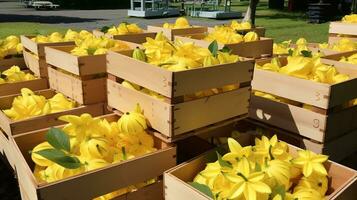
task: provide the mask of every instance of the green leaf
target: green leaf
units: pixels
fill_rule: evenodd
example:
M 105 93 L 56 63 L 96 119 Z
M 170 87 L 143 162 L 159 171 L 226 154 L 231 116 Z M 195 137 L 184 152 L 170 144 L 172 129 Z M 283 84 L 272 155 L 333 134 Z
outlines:
M 110 28 L 109 26 L 103 26 L 100 31 L 106 33 L 107 33 Z
M 64 150 L 68 152 L 70 152 L 70 141 L 68 135 L 60 129 L 51 127 L 46 135 L 46 139 L 51 146 L 58 150 Z
M 255 166 L 255 171 L 258 172 L 262 171 L 261 166 L 259 163 L 256 163 Z
M 220 51 L 224 53 L 229 53 L 229 55 L 232 51 L 229 47 L 225 46 L 220 50 Z
M 55 149 L 45 149 L 43 150 L 32 153 L 34 153 L 38 154 L 47 159 L 65 168 L 70 169 L 75 169 L 79 168 L 82 164 L 80 162 L 78 158 L 66 155 L 63 151 Z
M 217 55 L 218 48 L 218 44 L 216 40 L 214 40 L 208 47 L 209 51 L 213 54 L 212 55 L 216 57 Z
M 302 49 L 301 53 L 304 57 L 308 57 L 311 58 L 312 56 L 312 52 L 311 51 L 303 50 Z
M 189 182 L 190 185 L 196 189 L 203 193 L 209 197 L 213 199 L 214 197 L 212 192 L 210 188 L 206 185 L 195 182 Z
M 291 49 L 288 50 L 288 55 L 291 56 L 293 55 L 293 50 Z
M 229 163 L 227 161 L 223 160 L 221 155 L 217 152 L 216 151 L 217 157 L 217 158 L 221 167 L 225 167 L 232 168 L 234 167 Z
M 285 199 L 286 193 L 285 186 L 283 185 L 279 185 L 275 186 L 273 189 L 272 187 L 272 192 L 270 197 L 271 197 L 270 199 L 274 198 L 275 196 L 279 194 L 282 198 L 283 199 Z

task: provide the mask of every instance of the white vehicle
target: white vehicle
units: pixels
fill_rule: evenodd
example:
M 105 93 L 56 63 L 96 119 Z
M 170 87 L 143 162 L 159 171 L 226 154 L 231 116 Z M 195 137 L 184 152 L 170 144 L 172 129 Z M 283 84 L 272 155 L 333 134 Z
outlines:
M 37 10 L 42 9 L 56 9 L 60 6 L 59 5 L 51 3 L 53 2 L 47 1 L 32 1 L 32 2 L 31 6 Z

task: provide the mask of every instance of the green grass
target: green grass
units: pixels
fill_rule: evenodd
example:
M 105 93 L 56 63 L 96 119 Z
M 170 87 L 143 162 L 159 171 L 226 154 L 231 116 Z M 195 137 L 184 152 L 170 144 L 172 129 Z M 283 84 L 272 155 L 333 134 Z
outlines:
M 266 0 L 261 0 L 261 2 L 257 8 L 257 13 L 256 24 L 266 28 L 266 36 L 269 37 L 274 38 L 274 41 L 279 42 L 290 39 L 295 40 L 301 37 L 306 38 L 310 42 L 326 42 L 328 35 L 328 23 L 320 24 L 311 24 L 307 22 L 307 16 L 303 13 L 294 13 L 286 11 L 269 10 L 268 8 Z M 56 26 L 34 23 L 0 23 L 0 38 L 10 34 L 20 35 L 23 34 L 45 34 L 56 31 L 62 32 L 67 29 Z M 232 10 L 244 12 L 246 11 L 248 4 L 247 2 L 237 2 L 233 1 L 233 5 Z M 211 19 L 200 19 L 203 20 L 213 20 Z M 218 20 L 217 23 L 222 24 Z
M 44 34 L 48 34 L 56 31 L 61 32 L 63 32 L 68 29 L 57 26 L 47 25 L 45 24 L 33 23 L 17 22 L 15 23 L 0 23 L 0 38 L 7 37 L 5 36 L 12 35 L 29 35 Z

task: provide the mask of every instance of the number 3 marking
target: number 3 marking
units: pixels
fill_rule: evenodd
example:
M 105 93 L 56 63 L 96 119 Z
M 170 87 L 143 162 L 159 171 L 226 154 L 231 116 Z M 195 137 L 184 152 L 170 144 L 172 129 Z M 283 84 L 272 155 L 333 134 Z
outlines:
M 320 121 L 318 119 L 314 119 L 313 122 L 313 127 L 315 128 L 319 128 Z
M 321 100 L 320 95 L 320 93 L 319 92 L 315 92 L 316 100 L 316 101 L 320 101 Z

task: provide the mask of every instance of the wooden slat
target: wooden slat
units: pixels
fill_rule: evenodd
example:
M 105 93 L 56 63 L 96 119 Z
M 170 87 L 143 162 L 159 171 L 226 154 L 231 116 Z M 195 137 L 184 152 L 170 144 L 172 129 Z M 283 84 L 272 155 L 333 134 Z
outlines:
M 19 68 L 23 69 L 27 68 L 23 57 L 11 57 L 13 58 L 4 59 L 0 59 L 0 71 L 3 71 L 15 65 L 21 67 Z
M 357 35 L 357 25 L 353 23 L 349 23 L 335 22 L 330 22 L 329 33 L 342 34 L 353 35 Z
M 219 44 L 219 48 L 223 48 L 225 46 L 229 47 L 232 51 L 232 53 L 240 56 L 254 58 L 259 58 L 263 55 L 272 55 L 273 49 L 273 40 L 269 38 L 265 38 L 263 37 L 258 41 L 244 42 L 233 44 Z M 211 42 L 203 40 L 203 38 L 207 35 L 203 34 L 193 34 L 189 35 L 175 36 L 175 39 L 178 39 L 184 42 L 194 42 L 196 45 L 207 48 L 210 44 Z
M 50 87 L 51 88 L 69 97 L 79 103 L 85 105 L 98 103 L 102 103 L 106 102 L 106 77 L 102 78 L 98 78 L 86 80 L 81 80 L 81 79 L 62 72 L 53 68 L 49 67 L 48 69 L 49 73 L 49 77 Z
M 14 83 L 10 83 L 0 84 L 0 96 L 10 95 L 12 94 L 16 94 L 20 93 L 21 89 L 24 88 L 28 88 L 34 91 L 36 90 L 40 90 L 47 89 L 48 87 L 48 83 L 46 79 L 39 78 L 39 79 L 32 80 L 19 82 Z
M 169 39 L 173 41 L 175 36 L 178 35 L 182 35 L 199 33 L 203 33 L 207 32 L 207 27 L 196 26 L 188 28 L 172 29 L 163 28 L 162 25 L 157 25 L 153 26 L 148 24 L 147 29 L 150 32 L 157 32 L 155 33 L 163 32 L 164 35 Z
M 294 77 L 256 68 L 254 71 L 254 78 L 252 82 L 252 89 L 265 92 L 293 100 L 301 102 L 318 107 L 326 109 L 329 107 L 329 100 L 330 88 L 328 84 L 317 83 L 309 80 L 300 79 Z
M 24 50 L 23 53 L 25 62 L 27 66 L 36 76 L 46 78 L 48 77 L 47 66 L 45 61 L 43 58 L 41 59 L 38 58 L 30 52 L 29 52 L 26 50 Z
M 76 75 L 80 75 L 80 73 L 78 57 L 71 54 L 67 52 L 69 51 L 75 47 L 74 44 L 73 46 L 65 47 L 45 47 L 46 57 L 46 62 L 54 66 L 72 73 Z
M 324 142 L 324 135 L 326 127 L 327 120 L 327 116 L 317 113 L 310 111 L 306 109 L 291 105 L 274 101 L 253 95 L 251 97 L 249 112 L 249 117 L 277 127 L 293 132 L 320 142 Z
M 249 100 L 250 96 L 250 89 L 251 88 L 247 87 L 236 90 L 203 98 L 174 105 L 173 110 L 174 111 L 173 116 L 174 121 L 173 132 L 172 136 L 176 136 L 199 128 L 203 127 L 238 116 L 248 113 Z
M 354 42 L 357 42 L 357 38 L 356 37 L 348 36 L 340 36 L 332 34 L 330 34 L 328 38 L 328 42 L 329 44 L 333 44 L 338 43 L 341 39 L 345 38 L 350 40 Z
M 345 109 L 325 115 L 314 112 L 313 111 L 296 106 L 280 102 L 276 102 L 265 98 L 252 95 L 251 98 L 249 113 L 249 117 L 251 118 L 289 131 L 320 142 L 328 142 L 356 129 L 357 127 L 357 106 Z
M 36 36 L 28 36 L 22 35 L 20 36 L 21 42 L 22 44 L 25 49 L 27 49 L 36 55 L 38 55 L 38 48 L 37 44 L 33 41 L 30 39 Z
M 174 74 L 174 96 L 176 97 L 189 94 L 192 94 L 198 91 L 202 91 L 207 89 L 216 88 L 222 87 L 226 85 L 233 84 L 248 82 L 252 81 L 252 77 L 254 65 L 253 60 L 249 60 L 245 61 L 234 63 L 214 66 L 176 72 Z
M 164 200 L 163 191 L 163 184 L 162 180 L 161 180 L 154 183 L 139 189 L 133 192 L 128 193 L 120 196 L 113 199 L 111 200 Z
M 139 103 L 144 112 L 144 114 L 148 120 L 151 126 L 155 128 L 158 131 L 168 136 L 170 136 L 172 129 L 172 106 L 165 102 L 145 94 L 123 87 L 122 85 L 111 80 L 107 80 L 108 94 L 108 105 L 124 113 L 130 111 L 134 109 L 137 103 Z
M 140 61 L 131 58 L 132 51 L 123 52 L 119 53 L 109 51 L 107 55 L 107 72 L 116 76 L 157 92 L 167 97 L 172 97 L 172 86 L 173 72 L 166 70 L 156 66 L 151 65 L 147 63 Z M 130 57 L 127 56 L 130 55 Z
M 250 29 L 245 29 L 239 30 L 239 33 L 241 33 L 245 34 L 251 31 L 252 31 L 258 34 L 258 36 L 263 37 L 265 36 L 265 31 L 267 30 L 263 27 L 253 27 Z M 214 30 L 214 27 L 208 27 L 208 31 L 206 32 L 210 33 L 214 32 L 215 28 Z
M 96 37 L 100 37 L 104 36 L 111 39 L 120 40 L 134 43 L 139 44 L 141 44 L 145 42 L 147 37 L 151 38 L 155 38 L 155 37 L 157 33 L 155 32 L 151 32 L 145 31 L 142 33 L 134 33 L 123 35 L 113 35 L 108 33 L 104 33 L 99 30 L 96 29 L 92 31 L 93 33 Z

